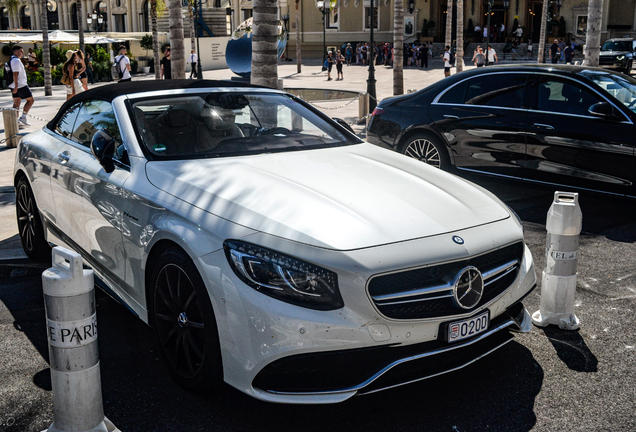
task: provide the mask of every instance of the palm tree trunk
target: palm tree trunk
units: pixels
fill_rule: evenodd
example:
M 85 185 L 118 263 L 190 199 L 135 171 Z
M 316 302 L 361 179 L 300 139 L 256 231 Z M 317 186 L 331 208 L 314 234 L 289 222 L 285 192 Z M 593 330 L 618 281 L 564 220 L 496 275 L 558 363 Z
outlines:
M 403 0 L 395 0 L 394 13 L 394 36 L 393 40 L 394 50 L 393 75 L 393 95 L 400 95 L 404 93 L 403 62 L 404 30 L 404 7 Z
M 47 0 L 40 0 L 41 16 L 40 15 L 43 42 L 42 40 L 43 55 L 42 55 L 44 74 L 44 78 L 45 96 L 52 96 L 52 76 L 51 72 L 50 49 L 48 34 Z
M 445 40 L 445 45 L 446 45 L 452 48 L 452 20 L 453 4 L 453 0 L 448 0 L 447 3 L 446 25 Z
M 155 75 L 155 79 L 161 79 L 161 72 L 159 54 L 160 47 L 159 46 L 157 26 L 157 0 L 151 0 L 151 24 L 153 47 L 153 56 Z
M 171 73 L 173 79 L 185 79 L 185 67 L 184 44 L 184 36 L 182 12 L 182 5 L 181 0 L 170 0 L 169 5 L 169 22 L 170 36 L 171 58 Z
M 602 19 L 603 0 L 589 0 L 588 9 L 588 15 L 586 39 L 585 52 L 585 59 L 582 65 L 589 66 L 593 66 L 597 67 L 599 64 L 600 42 L 600 35 Z
M 297 73 L 301 73 L 301 58 L 300 35 L 300 29 L 299 6 L 300 0 L 295 0 L 296 20 L 296 46 L 297 68 Z
M 84 40 L 84 30 L 83 26 L 84 12 L 82 9 L 82 4 L 81 0 L 76 0 L 76 7 L 78 27 L 79 44 L 79 48 L 86 57 L 86 52 Z
M 252 46 L 251 83 L 277 89 L 278 81 L 278 73 L 277 69 L 278 61 L 278 54 L 277 47 L 278 37 L 277 0 L 254 0 L 253 5 L 253 25 Z
M 539 44 L 538 51 L 538 63 L 541 64 L 545 62 L 545 52 L 546 38 L 547 16 L 548 12 L 549 0 L 543 0 L 541 21 L 540 34 Z
M 463 38 L 464 20 L 464 11 L 463 13 L 464 0 L 457 0 L 457 32 L 456 45 L 457 43 L 456 52 L 456 72 L 462 72 L 464 64 L 463 60 L 464 54 L 464 42 Z

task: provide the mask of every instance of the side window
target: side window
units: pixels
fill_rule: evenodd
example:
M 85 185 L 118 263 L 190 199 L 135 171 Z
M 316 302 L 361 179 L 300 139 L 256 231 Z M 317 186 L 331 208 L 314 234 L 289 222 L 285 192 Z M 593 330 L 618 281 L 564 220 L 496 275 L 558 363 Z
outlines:
M 526 74 L 484 74 L 458 84 L 447 91 L 439 100 L 440 103 L 462 104 L 506 108 L 521 108 L 525 85 L 528 77 Z
M 559 113 L 587 116 L 590 106 L 603 100 L 589 90 L 570 81 L 556 78 L 544 78 L 535 86 L 536 90 L 536 106 L 538 110 Z
M 88 148 L 95 133 L 100 130 L 103 130 L 113 137 L 118 144 L 121 145 L 121 135 L 117 124 L 112 106 L 109 102 L 98 100 L 88 100 L 83 103 L 76 120 L 72 135 L 72 139 L 77 142 Z
M 62 117 L 55 127 L 55 132 L 69 139 L 72 139 L 72 134 L 74 129 L 74 125 L 78 115 L 80 108 L 81 104 L 76 104 L 71 107 Z

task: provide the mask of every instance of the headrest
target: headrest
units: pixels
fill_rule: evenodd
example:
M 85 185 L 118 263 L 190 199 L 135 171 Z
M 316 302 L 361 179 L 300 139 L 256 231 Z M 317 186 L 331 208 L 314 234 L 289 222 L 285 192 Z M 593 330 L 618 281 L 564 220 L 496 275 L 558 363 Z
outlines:
M 166 112 L 166 122 L 168 126 L 174 127 L 178 128 L 188 126 L 190 122 L 191 117 L 188 111 L 183 109 L 174 109 Z

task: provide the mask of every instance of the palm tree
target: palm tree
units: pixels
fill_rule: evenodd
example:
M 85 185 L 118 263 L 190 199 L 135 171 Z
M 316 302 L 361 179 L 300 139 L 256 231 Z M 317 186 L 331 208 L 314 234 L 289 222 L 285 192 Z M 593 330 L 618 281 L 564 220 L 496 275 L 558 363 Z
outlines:
M 45 96 L 52 96 L 52 76 L 51 72 L 50 49 L 48 34 L 47 0 L 40 0 L 41 17 L 40 15 L 42 34 L 42 47 L 43 51 L 42 55 L 44 76 Z
M 153 52 L 153 57 L 155 73 L 155 79 L 161 79 L 159 52 L 160 49 L 159 44 L 157 26 L 157 22 L 158 10 L 163 14 L 164 4 L 163 0 L 150 0 L 151 8 L 151 28 L 152 32 Z
M 463 30 L 464 26 L 464 17 L 463 6 L 464 0 L 457 0 L 457 26 L 456 49 L 456 58 L 455 62 L 456 68 L 456 72 L 462 72 L 464 64 L 463 60 L 464 52 Z
M 589 66 L 599 66 L 600 41 L 600 34 L 602 19 L 602 14 L 603 0 L 589 0 L 588 9 L 588 15 L 585 50 L 585 59 L 582 65 Z
M 446 25 L 445 40 L 445 45 L 450 47 L 452 44 L 452 22 L 453 4 L 453 0 L 448 0 L 447 3 Z
M 297 68 L 297 73 L 301 73 L 301 58 L 300 35 L 300 29 L 299 6 L 300 0 L 295 0 L 296 20 L 296 46 Z
M 76 9 L 78 26 L 79 44 L 79 48 L 82 52 L 82 53 L 86 54 L 84 39 L 84 28 L 83 26 L 84 12 L 82 9 L 82 0 L 76 0 Z
M 543 0 L 541 21 L 540 34 L 539 44 L 538 51 L 538 64 L 544 63 L 545 50 L 546 40 L 546 35 L 547 19 L 549 0 Z
M 171 71 L 173 79 L 184 79 L 185 77 L 184 35 L 182 12 L 182 5 L 181 0 L 169 0 L 169 21 L 170 37 L 171 59 Z
M 404 93 L 403 65 L 404 27 L 404 7 L 403 0 L 395 0 L 394 13 L 394 35 L 393 40 L 394 50 L 393 73 L 393 95 L 400 95 Z
M 278 43 L 279 25 L 277 14 L 278 7 L 277 0 L 254 0 L 253 5 L 252 59 L 251 64 L 251 83 L 277 89 L 278 81 L 278 73 L 277 69 L 278 61 L 278 54 L 277 47 Z

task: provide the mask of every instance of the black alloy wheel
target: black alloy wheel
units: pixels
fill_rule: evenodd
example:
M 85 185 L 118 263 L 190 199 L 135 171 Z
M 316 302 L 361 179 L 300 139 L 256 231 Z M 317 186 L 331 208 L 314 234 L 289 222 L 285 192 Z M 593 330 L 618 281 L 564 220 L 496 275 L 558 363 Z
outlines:
M 217 328 L 211 304 L 201 278 L 193 263 L 185 253 L 175 248 L 164 251 L 153 267 L 152 288 L 152 322 L 160 345 L 162 356 L 172 375 L 179 384 L 189 389 L 202 390 L 211 380 L 220 381 L 221 373 L 221 362 Z
M 449 169 L 449 164 L 445 150 L 442 144 L 439 143 L 439 140 L 429 135 L 417 134 L 408 138 L 403 147 L 401 152 L 407 156 L 418 160 L 434 167 L 445 170 Z
M 16 189 L 16 213 L 19 235 L 23 249 L 30 258 L 43 261 L 50 259 L 51 250 L 44 236 L 44 230 L 32 190 L 26 178 L 22 177 L 18 182 Z

